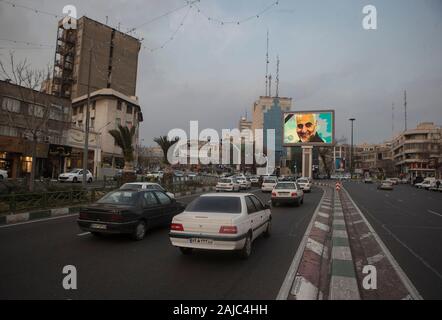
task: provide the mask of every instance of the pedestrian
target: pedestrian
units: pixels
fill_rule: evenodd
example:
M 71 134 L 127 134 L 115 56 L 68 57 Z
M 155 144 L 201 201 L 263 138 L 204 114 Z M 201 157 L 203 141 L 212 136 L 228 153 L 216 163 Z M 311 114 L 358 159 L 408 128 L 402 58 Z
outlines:
M 440 180 L 437 180 L 436 183 L 436 188 L 439 189 L 441 183 Z

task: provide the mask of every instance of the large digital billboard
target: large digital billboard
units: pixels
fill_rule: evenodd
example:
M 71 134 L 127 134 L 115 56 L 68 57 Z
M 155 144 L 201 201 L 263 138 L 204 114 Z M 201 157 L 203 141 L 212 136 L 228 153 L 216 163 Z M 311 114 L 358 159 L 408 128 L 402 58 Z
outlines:
M 331 145 L 334 141 L 334 130 L 335 121 L 334 110 L 327 110 L 323 111 L 301 111 L 284 113 L 283 130 L 283 140 L 284 146 L 318 145 Z

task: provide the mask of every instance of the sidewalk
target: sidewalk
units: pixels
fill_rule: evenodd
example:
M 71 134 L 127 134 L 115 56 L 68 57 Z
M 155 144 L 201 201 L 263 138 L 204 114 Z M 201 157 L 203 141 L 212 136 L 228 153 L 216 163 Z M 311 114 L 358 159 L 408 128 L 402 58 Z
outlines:
M 336 192 L 333 183 L 315 183 L 324 190 L 324 194 L 311 220 L 286 279 L 289 283 L 285 290 L 281 289 L 277 299 L 299 300 L 381 300 L 422 299 L 415 288 L 347 192 L 344 188 Z M 363 272 L 365 266 L 373 272 Z
M 82 207 L 88 204 L 83 204 L 85 205 L 78 206 L 58 208 L 47 209 L 39 210 L 34 210 L 27 212 L 12 214 L 4 215 L 0 216 L 0 226 L 5 225 L 20 223 L 29 221 L 55 217 L 71 215 L 78 214 L 81 207 Z M 193 191 L 191 191 L 180 193 L 176 193 L 175 196 L 177 200 L 184 198 L 188 196 L 197 195 L 202 193 L 211 191 L 215 190 L 215 187 L 203 187 L 201 188 L 197 188 Z

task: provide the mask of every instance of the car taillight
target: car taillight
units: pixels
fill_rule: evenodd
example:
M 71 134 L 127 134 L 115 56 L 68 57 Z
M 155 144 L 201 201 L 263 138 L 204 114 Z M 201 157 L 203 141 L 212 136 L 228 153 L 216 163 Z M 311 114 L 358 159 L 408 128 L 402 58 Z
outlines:
M 88 214 L 83 212 L 80 212 L 79 217 L 79 219 L 83 219 L 84 220 L 88 219 Z
M 172 223 L 171 226 L 171 230 L 178 231 L 184 231 L 183 225 L 178 223 Z
M 291 197 L 297 197 L 297 193 L 293 192 L 291 193 Z
M 235 234 L 239 231 L 237 231 L 237 227 L 235 226 L 221 226 L 220 231 L 219 229 L 219 233 L 224 234 Z
M 276 192 L 272 192 L 272 197 L 276 197 L 277 196 Z
M 123 220 L 123 216 L 120 214 L 113 213 L 115 214 L 111 214 L 110 219 L 111 222 L 121 222 Z

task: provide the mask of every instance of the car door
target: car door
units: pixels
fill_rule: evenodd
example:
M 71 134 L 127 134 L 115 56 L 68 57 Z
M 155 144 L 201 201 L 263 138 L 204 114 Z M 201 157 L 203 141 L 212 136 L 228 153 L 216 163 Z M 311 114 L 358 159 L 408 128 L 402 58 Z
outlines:
M 153 192 L 156 196 L 160 204 L 161 208 L 161 212 L 160 225 L 169 225 L 171 222 L 173 217 L 177 212 L 176 207 L 174 202 L 168 195 L 161 191 L 157 190 L 153 191 Z
M 142 195 L 143 216 L 147 221 L 149 227 L 155 227 L 161 224 L 162 213 L 163 209 L 159 202 L 157 198 L 152 191 L 145 191 Z
M 250 224 L 250 228 L 252 229 L 253 233 L 253 239 L 255 239 L 260 233 L 259 227 L 261 224 L 261 218 L 259 213 L 256 208 L 251 196 L 246 196 L 245 198 L 246 208 L 247 206 L 248 217 Z
M 270 214 L 262 203 L 256 196 L 252 195 L 253 196 L 250 196 L 257 210 L 257 214 L 259 215 L 260 219 L 260 233 L 262 233 L 266 228 L 267 222 L 270 218 Z

